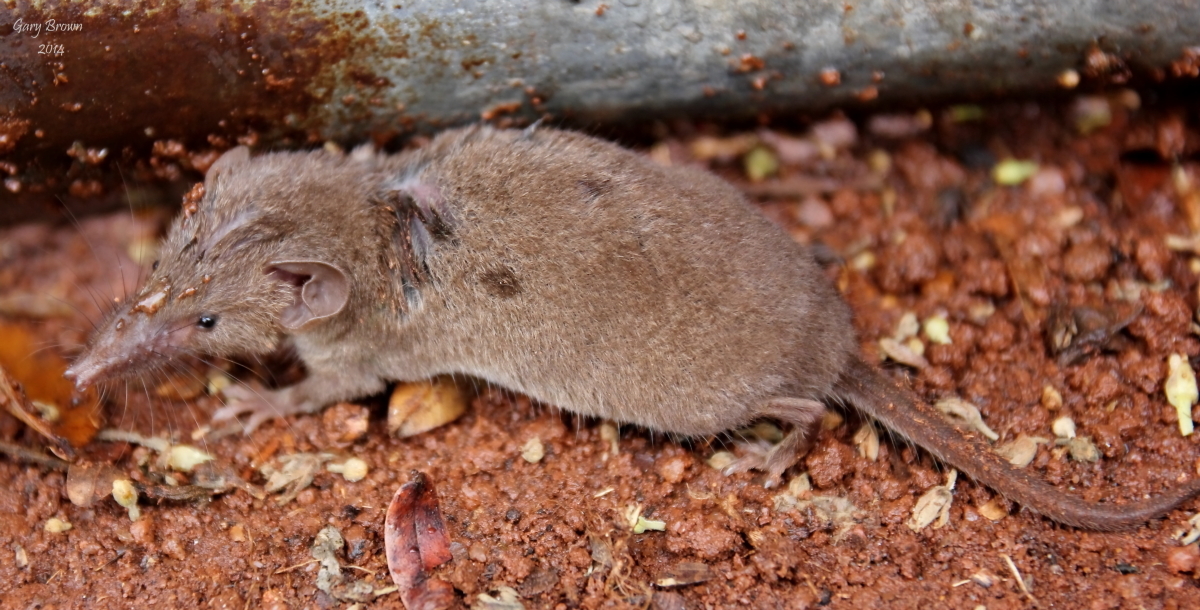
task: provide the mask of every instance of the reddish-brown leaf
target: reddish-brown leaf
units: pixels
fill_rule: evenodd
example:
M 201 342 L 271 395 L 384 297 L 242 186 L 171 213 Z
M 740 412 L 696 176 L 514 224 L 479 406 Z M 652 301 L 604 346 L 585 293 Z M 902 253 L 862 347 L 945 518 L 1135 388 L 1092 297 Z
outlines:
M 385 521 L 385 548 L 389 570 L 405 605 L 410 610 L 435 610 L 451 607 L 455 601 L 453 589 L 449 583 L 431 577 L 429 571 L 450 560 L 449 539 L 446 534 L 434 487 L 425 474 L 413 470 L 411 480 L 398 490 L 389 506 Z

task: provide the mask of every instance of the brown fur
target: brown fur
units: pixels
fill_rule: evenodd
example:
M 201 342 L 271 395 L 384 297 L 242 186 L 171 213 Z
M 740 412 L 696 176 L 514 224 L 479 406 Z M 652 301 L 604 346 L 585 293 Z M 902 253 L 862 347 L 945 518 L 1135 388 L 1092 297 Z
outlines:
M 162 262 L 135 303 L 170 284 L 172 297 L 157 312 L 119 311 L 72 371 L 81 382 L 141 369 L 156 356 L 192 351 L 222 355 L 269 353 L 287 338 L 310 372 L 308 380 L 276 392 L 234 391 L 232 404 L 218 412 L 217 419 L 252 413 L 251 426 L 273 415 L 304 411 L 378 392 L 387 381 L 422 379 L 441 374 L 471 375 L 572 411 L 682 435 L 713 435 L 767 416 L 787 420 L 797 428 L 774 452 L 734 468 L 762 467 L 776 480 L 806 447 L 825 403 L 844 401 L 1021 504 L 1061 522 L 1096 529 L 1127 528 L 1164 513 L 1200 489 L 1195 482 L 1157 500 L 1120 506 L 1086 504 L 1008 466 L 979 441 L 955 431 L 935 410 L 896 388 L 859 359 L 849 312 L 809 254 L 747 204 L 734 188 L 710 174 L 686 168 L 664 168 L 610 143 L 558 130 L 501 131 L 483 127 L 447 132 L 423 149 L 396 157 L 283 152 L 249 160 L 244 151 L 230 151 L 211 171 L 198 213 L 176 221 L 164 245 Z M 304 300 L 307 275 L 273 271 L 273 261 L 318 261 L 327 274 L 351 287 L 341 305 L 295 328 L 281 326 L 282 311 Z M 206 312 L 221 316 L 216 328 L 197 331 L 193 321 Z M 176 299 L 183 288 L 197 288 L 194 296 Z

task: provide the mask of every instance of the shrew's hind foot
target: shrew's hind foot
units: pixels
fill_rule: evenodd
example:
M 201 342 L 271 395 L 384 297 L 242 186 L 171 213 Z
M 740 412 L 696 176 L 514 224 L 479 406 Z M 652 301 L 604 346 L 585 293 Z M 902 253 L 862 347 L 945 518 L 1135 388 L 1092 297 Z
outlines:
M 793 424 L 793 429 L 777 444 L 765 450 L 760 443 L 740 443 L 746 453 L 723 470 L 726 475 L 753 470 L 766 472 L 765 487 L 772 488 L 781 482 L 783 473 L 811 449 L 816 436 L 817 428 L 825 409 L 823 404 L 814 400 L 793 398 L 776 398 L 768 402 L 760 412 L 763 416 L 777 419 Z

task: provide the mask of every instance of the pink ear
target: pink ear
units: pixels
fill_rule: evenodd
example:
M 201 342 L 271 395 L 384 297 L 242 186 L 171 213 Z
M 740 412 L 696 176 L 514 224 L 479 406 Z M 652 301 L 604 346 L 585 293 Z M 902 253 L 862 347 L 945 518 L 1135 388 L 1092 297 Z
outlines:
M 350 289 L 347 275 L 336 267 L 322 261 L 279 261 L 268 264 L 265 272 L 281 279 L 295 287 L 294 301 L 281 313 L 280 323 L 289 330 L 297 330 L 311 322 L 330 317 L 340 312 L 348 301 Z

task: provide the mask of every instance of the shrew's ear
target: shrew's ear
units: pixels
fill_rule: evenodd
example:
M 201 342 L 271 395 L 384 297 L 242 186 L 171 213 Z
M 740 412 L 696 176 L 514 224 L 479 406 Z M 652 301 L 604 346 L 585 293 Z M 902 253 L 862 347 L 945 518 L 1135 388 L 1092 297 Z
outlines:
M 223 153 L 210 167 L 206 175 L 206 182 L 210 184 L 214 183 L 217 177 L 231 168 L 244 163 L 250 159 L 250 150 L 245 146 L 238 146 Z
M 333 265 L 320 261 L 301 261 L 274 261 L 266 267 L 265 272 L 286 282 L 294 287 L 294 301 L 282 311 L 280 322 L 288 330 L 297 330 L 314 321 L 330 317 L 340 312 L 347 303 L 350 289 L 349 280 L 345 273 Z

